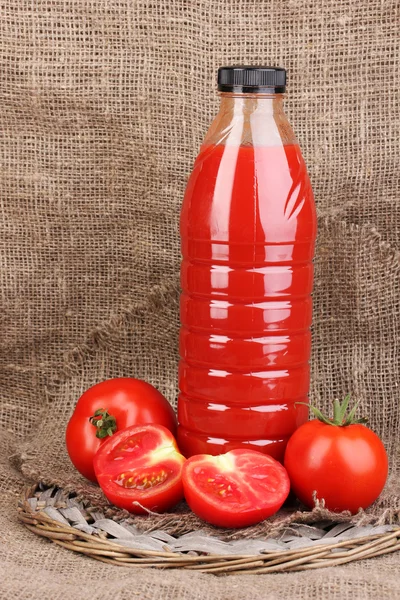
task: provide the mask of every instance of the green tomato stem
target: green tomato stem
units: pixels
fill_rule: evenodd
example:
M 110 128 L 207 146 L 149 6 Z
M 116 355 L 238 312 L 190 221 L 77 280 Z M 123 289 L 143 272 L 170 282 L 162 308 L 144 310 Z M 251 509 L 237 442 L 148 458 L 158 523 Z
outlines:
M 106 409 L 101 408 L 95 411 L 94 415 L 89 418 L 90 423 L 96 428 L 96 438 L 103 439 L 108 436 L 112 436 L 117 430 L 117 425 L 116 418 L 112 415 L 110 415 Z
M 316 418 L 322 422 L 328 425 L 343 427 L 355 424 L 364 424 L 368 422 L 368 417 L 354 418 L 360 402 L 356 403 L 347 415 L 346 415 L 350 401 L 350 394 L 348 394 L 341 403 L 338 399 L 335 399 L 333 403 L 333 418 L 330 418 L 323 414 L 318 408 L 303 402 L 297 402 L 294 404 L 302 404 L 308 406 Z

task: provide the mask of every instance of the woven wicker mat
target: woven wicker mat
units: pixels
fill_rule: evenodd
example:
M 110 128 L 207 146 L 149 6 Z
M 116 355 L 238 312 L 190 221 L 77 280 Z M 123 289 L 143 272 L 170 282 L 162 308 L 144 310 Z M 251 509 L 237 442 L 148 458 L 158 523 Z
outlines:
M 311 400 L 322 407 L 351 391 L 386 444 L 391 464 L 391 481 L 380 501 L 356 521 L 384 524 L 398 521 L 400 492 L 398 480 L 400 411 L 399 394 L 400 251 L 399 150 L 400 120 L 398 84 L 400 14 L 398 0 L 160 0 L 153 2 L 144 0 L 5 0 L 0 21 L 0 95 L 1 326 L 0 353 L 1 403 L 0 467 L 1 597 L 8 598 L 202 599 L 315 598 L 397 598 L 396 554 L 319 572 L 229 577 L 229 581 L 198 573 L 116 570 L 41 541 L 17 523 L 16 502 L 25 481 L 41 481 L 77 491 L 98 506 L 103 502 L 97 490 L 80 479 L 68 461 L 63 444 L 64 426 L 80 393 L 91 384 L 110 376 L 132 375 L 152 381 L 175 405 L 177 352 L 179 244 L 178 215 L 186 178 L 198 147 L 217 104 L 213 83 L 217 67 L 224 63 L 268 63 L 286 66 L 289 71 L 288 114 L 302 144 L 316 196 L 319 215 L 319 234 L 317 250 Z M 270 522 L 241 536 L 268 535 Z M 188 528 L 187 515 L 180 520 Z

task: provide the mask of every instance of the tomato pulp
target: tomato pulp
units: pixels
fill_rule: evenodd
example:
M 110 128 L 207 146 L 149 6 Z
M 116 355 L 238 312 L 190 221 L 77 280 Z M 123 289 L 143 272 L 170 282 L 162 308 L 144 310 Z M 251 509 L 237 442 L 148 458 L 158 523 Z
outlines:
M 290 488 L 289 478 L 284 467 L 270 456 L 251 450 L 237 449 L 216 457 L 208 455 L 196 455 L 187 460 L 183 467 L 182 478 L 185 497 L 191 509 L 204 520 L 214 525 L 222 527 L 242 527 L 254 524 L 269 517 L 279 509 L 288 496 Z
M 185 461 L 184 457 L 180 454 L 174 438 L 169 430 L 162 425 L 146 425 L 130 427 L 115 434 L 109 438 L 101 445 L 94 458 L 94 469 L 99 484 L 108 500 L 113 504 L 130 512 L 140 514 L 145 513 L 146 509 L 158 512 L 162 512 L 174 506 L 183 498 L 183 487 L 181 479 L 182 467 Z
M 182 268 L 181 275 L 180 392 L 178 404 L 178 445 L 185 456 L 205 453 L 215 455 L 240 447 L 252 448 L 282 460 L 286 444 L 292 432 L 308 418 L 308 407 L 295 402 L 307 402 L 309 385 L 310 329 L 312 314 L 313 255 L 316 232 L 316 216 L 312 191 L 304 162 L 298 145 L 264 146 L 228 145 L 204 145 L 197 159 L 186 190 L 181 217 Z

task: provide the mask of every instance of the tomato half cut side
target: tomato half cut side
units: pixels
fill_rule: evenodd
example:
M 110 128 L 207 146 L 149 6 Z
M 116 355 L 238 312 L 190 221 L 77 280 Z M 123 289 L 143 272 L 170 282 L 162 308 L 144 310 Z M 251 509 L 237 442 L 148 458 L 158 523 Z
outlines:
M 101 445 L 94 458 L 94 469 L 99 484 L 108 500 L 113 504 L 130 512 L 138 514 L 146 513 L 146 509 L 157 512 L 162 512 L 176 505 L 183 497 L 183 489 L 181 477 L 182 469 L 185 459 L 179 452 L 174 437 L 165 427 L 158 425 L 145 425 L 131 427 L 115 434 Z
M 194 456 L 187 460 L 183 468 L 182 476 L 185 498 L 192 511 L 204 520 L 216 526 L 234 528 L 247 526 L 263 520 L 275 513 L 282 505 L 289 494 L 290 484 L 286 470 L 281 464 L 271 457 L 257 451 L 242 449 L 236 449 L 220 456 L 202 455 Z

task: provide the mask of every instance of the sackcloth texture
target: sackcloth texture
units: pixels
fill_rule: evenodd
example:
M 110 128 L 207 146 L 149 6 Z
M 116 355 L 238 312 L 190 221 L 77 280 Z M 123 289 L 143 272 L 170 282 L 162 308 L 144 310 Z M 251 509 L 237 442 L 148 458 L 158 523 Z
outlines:
M 311 400 L 324 409 L 350 391 L 387 447 L 391 468 L 390 481 L 381 499 L 356 522 L 396 522 L 400 512 L 399 465 L 400 181 L 400 124 L 398 87 L 400 10 L 398 0 L 47 0 L 4 0 L 0 22 L 1 237 L 0 444 L 1 598 L 30 599 L 44 598 L 232 600 L 282 598 L 398 598 L 398 554 L 328 569 L 286 574 L 222 577 L 182 571 L 133 570 L 105 565 L 67 551 L 34 536 L 16 521 L 16 502 L 25 481 L 42 481 L 73 489 L 95 505 L 103 502 L 97 488 L 85 482 L 72 468 L 64 447 L 64 427 L 80 394 L 91 385 L 108 377 L 133 376 L 151 381 L 175 406 L 177 393 L 177 349 L 180 259 L 178 221 L 185 183 L 201 141 L 218 105 L 214 82 L 218 65 L 240 63 L 280 65 L 289 69 L 289 94 L 285 109 L 301 143 L 316 196 L 319 222 L 315 280 Z M 180 512 L 160 517 L 157 523 L 168 531 L 182 531 L 202 525 L 195 518 Z M 268 523 L 239 533 L 248 536 L 272 533 Z M 144 529 L 155 522 L 142 519 Z

